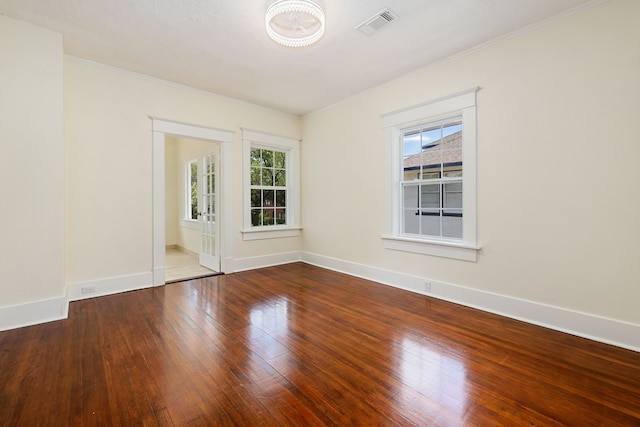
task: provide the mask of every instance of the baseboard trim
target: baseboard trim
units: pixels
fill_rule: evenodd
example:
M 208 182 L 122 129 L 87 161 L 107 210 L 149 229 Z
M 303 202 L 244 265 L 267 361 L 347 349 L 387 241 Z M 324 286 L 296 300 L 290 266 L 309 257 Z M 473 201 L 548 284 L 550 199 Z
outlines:
M 278 265 L 301 261 L 301 253 L 297 251 L 291 252 L 267 255 L 263 256 L 243 258 L 234 258 L 231 263 L 227 261 L 227 266 L 232 267 L 232 272 L 237 272 L 261 268 Z
M 71 283 L 67 285 L 67 299 L 69 302 L 119 293 L 123 292 L 148 288 L 153 286 L 153 274 L 149 272 L 130 275 L 107 278 L 82 282 Z
M 153 286 L 163 286 L 165 283 L 166 269 L 163 265 L 162 267 L 157 267 L 153 269 L 152 274 Z
M 478 290 L 448 283 L 439 282 L 423 277 L 414 276 L 306 252 L 301 252 L 301 261 L 314 265 L 376 282 L 467 306 L 562 332 L 640 352 L 640 325 L 548 305 L 493 293 Z M 431 292 L 425 292 L 425 282 L 430 282 Z
M 184 252 L 188 254 L 199 256 L 199 252 L 198 252 L 191 250 L 179 245 L 176 245 L 175 249 Z
M 59 320 L 66 319 L 68 314 L 68 306 L 66 298 L 60 297 L 17 305 L 0 308 L 0 331 L 14 329 Z
M 229 267 L 233 266 L 232 272 L 244 271 L 300 261 L 313 265 L 409 291 L 452 302 L 604 343 L 640 352 L 640 325 L 488 292 L 433 280 L 428 278 L 410 275 L 307 252 L 290 252 L 277 254 L 228 260 Z M 0 308 L 0 331 L 8 330 L 68 318 L 68 302 L 146 288 L 153 287 L 153 274 L 149 272 L 130 275 L 67 284 L 67 298 L 56 298 Z M 430 292 L 425 292 L 425 282 L 430 282 Z

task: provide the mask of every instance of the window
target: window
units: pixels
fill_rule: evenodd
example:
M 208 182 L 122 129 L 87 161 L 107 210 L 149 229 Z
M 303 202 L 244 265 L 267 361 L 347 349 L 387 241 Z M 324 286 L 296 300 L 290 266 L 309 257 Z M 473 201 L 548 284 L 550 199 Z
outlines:
M 475 172 L 475 97 L 477 88 L 397 112 L 390 113 L 384 116 L 385 138 L 389 155 L 389 184 L 387 191 L 389 210 L 387 229 L 384 239 L 385 248 L 474 261 L 476 257 Z
M 198 220 L 198 173 L 197 160 L 186 161 L 185 168 L 186 177 L 185 181 L 186 185 L 185 192 L 185 200 L 186 204 L 185 215 L 185 219 L 190 220 Z
M 400 149 L 402 150 L 402 174 L 400 183 L 402 199 L 401 234 L 420 237 L 425 236 L 462 239 L 463 220 L 462 197 L 463 168 L 462 155 L 462 117 L 455 117 L 449 119 L 402 130 L 402 141 Z
M 243 129 L 243 142 L 245 157 L 244 165 L 245 177 L 245 203 L 243 240 L 251 240 L 280 237 L 291 237 L 298 236 L 300 230 L 298 218 L 299 204 L 298 166 L 299 162 L 299 140 Z
M 287 221 L 286 209 L 287 193 L 286 160 L 286 152 L 284 151 L 261 148 L 251 148 L 251 156 L 251 223 L 253 227 L 261 226 L 286 225 Z

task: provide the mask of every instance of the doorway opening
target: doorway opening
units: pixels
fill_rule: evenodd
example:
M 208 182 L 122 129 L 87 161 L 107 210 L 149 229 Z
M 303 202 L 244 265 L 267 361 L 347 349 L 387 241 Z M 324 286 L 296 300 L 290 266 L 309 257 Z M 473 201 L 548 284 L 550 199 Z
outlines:
M 230 236 L 221 225 L 231 218 L 231 145 L 233 133 L 229 131 L 216 129 L 152 118 L 153 134 L 153 282 L 154 286 L 164 285 L 168 280 L 167 269 L 167 247 L 177 246 L 177 230 L 171 222 L 182 216 L 182 224 L 186 225 L 185 230 L 196 231 L 189 233 L 185 232 L 181 241 L 186 245 L 193 245 L 188 240 L 198 239 L 198 246 L 192 246 L 197 254 L 199 264 L 213 271 L 224 273 L 230 272 L 231 248 Z M 192 153 L 198 159 L 197 180 L 200 184 L 197 197 L 198 205 L 193 216 L 186 206 L 187 197 L 183 196 L 183 210 L 171 210 L 166 207 L 179 202 L 175 187 L 179 181 L 173 167 L 174 145 L 176 140 L 186 140 L 185 144 L 201 147 Z M 185 184 L 182 191 L 188 191 Z M 168 176 L 176 176 L 175 181 Z
M 207 276 L 220 273 L 220 252 L 219 229 L 222 225 L 219 219 L 219 145 L 213 142 L 180 137 L 165 136 L 165 197 L 166 203 L 165 226 L 166 261 L 165 282 L 167 283 Z
M 171 283 L 199 278 L 220 274 L 220 272 L 208 269 L 199 263 L 199 254 L 176 245 L 167 245 L 165 253 L 166 264 L 165 275 L 165 283 Z

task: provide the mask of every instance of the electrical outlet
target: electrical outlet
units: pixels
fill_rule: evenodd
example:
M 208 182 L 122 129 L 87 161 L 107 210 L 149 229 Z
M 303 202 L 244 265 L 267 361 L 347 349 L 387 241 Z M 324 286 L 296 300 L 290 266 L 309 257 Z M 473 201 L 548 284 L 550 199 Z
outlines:
M 81 294 L 89 294 L 97 292 L 95 287 L 82 287 L 81 290 Z
M 427 292 L 431 292 L 431 282 L 429 281 L 425 281 L 424 286 L 424 291 Z

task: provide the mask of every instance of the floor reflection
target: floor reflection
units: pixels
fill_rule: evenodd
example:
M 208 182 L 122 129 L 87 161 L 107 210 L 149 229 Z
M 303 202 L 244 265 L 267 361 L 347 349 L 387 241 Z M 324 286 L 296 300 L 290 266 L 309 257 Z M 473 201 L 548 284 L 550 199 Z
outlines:
M 279 298 L 268 300 L 252 307 L 250 314 L 250 320 L 252 325 L 276 334 L 288 334 L 288 300 L 283 297 L 279 297 Z
M 466 370 L 464 364 L 453 355 L 443 351 L 439 351 L 434 344 L 421 342 L 419 338 L 407 336 L 402 339 L 401 346 L 402 350 L 400 367 L 402 379 L 404 386 L 401 393 L 403 401 L 415 401 L 414 391 L 425 397 L 438 408 L 445 409 L 449 417 L 462 419 L 467 409 L 468 401 L 466 382 Z
M 279 297 L 257 303 L 250 308 L 249 315 L 249 327 L 247 333 L 247 343 L 253 355 L 246 360 L 246 368 L 252 373 L 251 384 L 247 386 L 256 394 L 264 398 L 277 400 L 282 390 L 282 384 L 288 382 L 291 369 L 295 364 L 291 357 L 296 358 L 288 348 L 289 338 L 289 304 L 287 298 Z
M 286 343 L 289 332 L 288 313 L 288 302 L 285 297 L 271 300 L 265 301 L 252 307 L 249 316 L 250 326 L 248 340 L 252 349 L 261 355 L 261 357 L 268 361 L 280 356 L 287 351 L 282 344 Z

